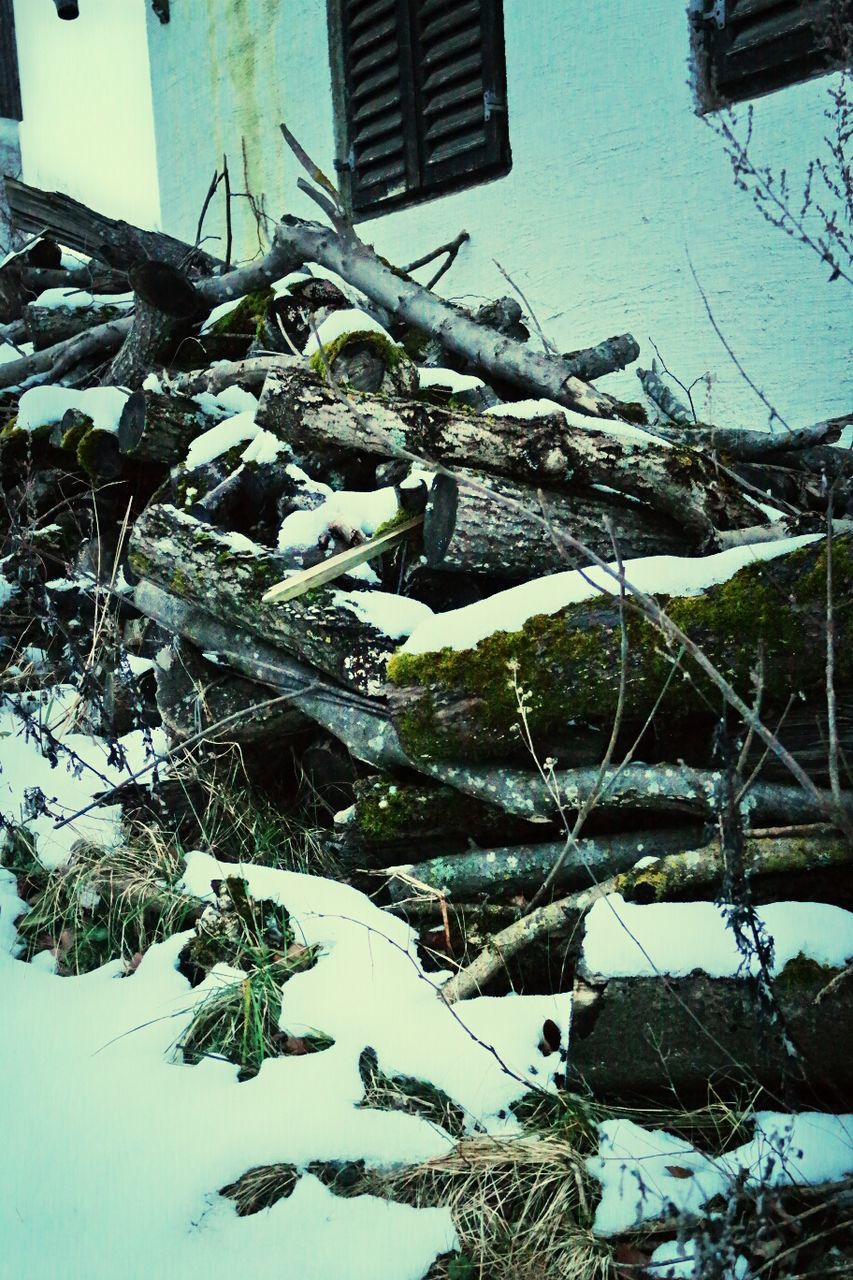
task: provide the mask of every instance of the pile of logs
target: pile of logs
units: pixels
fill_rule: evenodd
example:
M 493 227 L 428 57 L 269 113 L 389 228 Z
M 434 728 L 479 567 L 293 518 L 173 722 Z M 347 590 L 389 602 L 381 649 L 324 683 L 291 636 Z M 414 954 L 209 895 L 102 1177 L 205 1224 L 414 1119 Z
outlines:
M 6 516 L 3 574 L 15 587 L 0 628 L 8 656 L 60 634 L 78 640 L 92 623 L 87 580 L 128 580 L 119 602 L 126 651 L 154 661 L 157 715 L 177 743 L 206 734 L 284 754 L 283 742 L 317 747 L 336 760 L 346 799 L 328 837 L 357 883 L 385 889 L 390 907 L 424 926 L 443 963 L 462 964 L 448 999 L 512 980 L 542 983 L 542 965 L 565 966 L 568 941 L 598 884 L 639 900 L 714 895 L 728 876 L 715 831 L 737 844 L 758 892 L 843 900 L 848 891 L 853 804 L 842 762 L 853 731 L 850 512 L 853 454 L 834 445 L 850 417 L 791 432 L 710 428 L 686 418 L 653 371 L 639 371 L 649 408 L 612 399 L 594 381 L 637 359 L 638 345 L 625 334 L 563 357 L 534 350 L 512 298 L 468 315 L 378 259 L 336 215 L 333 228 L 284 218 L 264 260 L 233 271 L 197 248 L 105 218 L 68 199 L 7 180 L 10 210 L 29 244 L 0 267 L 0 336 L 21 353 L 0 366 L 0 472 Z M 422 619 L 485 603 L 522 584 L 607 562 L 612 586 L 488 629 L 471 648 L 400 652 L 401 640 Z M 793 546 L 687 596 L 632 590 L 632 561 L 651 556 L 698 559 L 808 533 Z M 128 393 L 116 424 L 97 427 L 81 407 L 32 432 L 16 424 L 21 393 L 43 385 L 124 387 Z M 199 439 L 243 405 L 245 430 L 201 451 Z M 278 540 L 282 523 L 299 512 L 317 528 L 312 546 Z M 377 529 L 346 513 L 376 490 L 388 511 Z M 616 1090 L 599 1047 L 585 1065 Z M 45 290 L 69 290 L 67 306 L 44 301 Z M 658 859 L 653 876 L 634 866 L 649 854 Z M 212 308 L 235 305 L 208 325 Z

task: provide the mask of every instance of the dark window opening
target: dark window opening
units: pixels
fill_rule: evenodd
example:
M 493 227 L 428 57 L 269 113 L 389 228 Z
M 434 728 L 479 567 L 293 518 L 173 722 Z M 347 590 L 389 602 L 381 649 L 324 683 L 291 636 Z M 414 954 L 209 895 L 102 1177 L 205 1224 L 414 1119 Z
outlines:
M 0 0 L 0 118 L 11 119 L 19 121 L 23 118 L 20 92 L 14 19 L 13 0 Z
M 339 171 L 354 214 L 364 215 L 405 204 L 507 172 L 510 167 L 502 9 L 501 0 L 332 0 L 334 44 L 341 126 Z
M 696 19 L 699 46 L 700 96 L 705 110 L 752 98 L 849 64 L 853 40 L 853 4 L 848 0 L 702 0 Z

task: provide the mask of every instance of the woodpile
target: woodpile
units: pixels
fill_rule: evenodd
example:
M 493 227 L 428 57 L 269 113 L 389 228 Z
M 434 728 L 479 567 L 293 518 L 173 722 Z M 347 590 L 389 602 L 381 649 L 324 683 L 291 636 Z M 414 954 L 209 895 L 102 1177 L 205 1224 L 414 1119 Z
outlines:
M 606 888 L 642 903 L 722 894 L 732 875 L 724 850 L 736 846 L 754 893 L 844 901 L 849 893 L 853 799 L 843 761 L 853 739 L 852 454 L 836 444 L 850 417 L 787 433 L 698 425 L 660 394 L 657 373 L 640 371 L 651 407 L 617 401 L 594 382 L 637 358 L 637 344 L 625 334 L 560 357 L 522 340 L 512 299 L 471 316 L 380 261 L 331 210 L 333 227 L 283 218 L 266 258 L 233 271 L 200 249 L 105 218 L 71 200 L 7 180 L 10 209 L 31 243 L 0 266 L 1 336 L 20 351 L 0 366 L 0 470 L 5 516 L 3 643 L 13 664 L 24 647 L 84 644 L 96 587 L 119 603 L 117 647 L 149 664 L 148 714 L 179 741 L 209 734 L 280 756 L 322 740 L 347 767 L 351 802 L 327 834 L 357 882 L 385 888 L 388 906 L 427 928 L 443 962 L 462 967 L 445 992 L 452 1000 L 545 970 L 573 973 L 578 920 Z M 603 1009 L 576 1068 L 615 1094 L 629 1085 L 613 1068 L 613 1039 L 624 1005 L 668 1035 L 647 978 L 607 988 L 579 975 L 578 1004 Z M 737 1014 L 744 988 L 685 978 L 680 1002 Z M 786 996 L 785 1016 L 807 1036 L 814 981 Z M 686 1025 L 674 1029 L 671 1072 L 694 1085 Z M 663 1057 L 648 1056 L 637 1087 L 653 1093 Z M 767 1080 L 780 1074 L 765 1055 L 754 1069 Z M 118 400 L 109 413 L 94 396 L 111 387 Z M 820 1018 L 840 1016 L 828 997 Z

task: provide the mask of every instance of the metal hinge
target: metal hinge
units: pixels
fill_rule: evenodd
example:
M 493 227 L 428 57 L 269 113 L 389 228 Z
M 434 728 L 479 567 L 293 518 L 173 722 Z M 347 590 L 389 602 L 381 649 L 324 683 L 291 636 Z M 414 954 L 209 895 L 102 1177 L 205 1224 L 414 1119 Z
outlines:
M 726 23 L 726 0 L 711 0 L 710 6 L 704 15 L 705 21 L 714 23 L 719 30 L 725 29 Z
M 484 120 L 488 122 L 493 112 L 507 112 L 506 102 L 500 99 L 493 91 L 489 90 L 483 94 L 484 114 Z
M 354 146 L 351 146 L 345 159 L 335 159 L 333 163 L 334 167 L 337 172 L 352 172 L 355 165 L 355 159 Z

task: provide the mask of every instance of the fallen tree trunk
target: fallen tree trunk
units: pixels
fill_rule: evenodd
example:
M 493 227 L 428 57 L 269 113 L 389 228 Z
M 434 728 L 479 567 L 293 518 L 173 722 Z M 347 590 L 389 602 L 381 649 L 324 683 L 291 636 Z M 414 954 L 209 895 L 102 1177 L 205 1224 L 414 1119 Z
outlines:
M 540 490 L 480 471 L 461 468 L 455 471 L 456 500 L 449 539 L 444 527 L 446 518 L 432 503 L 427 506 L 424 528 L 424 551 L 428 567 L 454 572 L 466 572 L 519 581 L 585 565 L 586 559 L 561 547 L 551 532 L 571 531 L 577 539 L 604 557 L 612 556 L 614 541 L 624 559 L 655 554 L 685 554 L 685 532 L 672 518 L 658 513 L 645 505 L 595 490 L 579 491 L 566 495 L 553 490 Z M 488 495 L 493 493 L 510 502 L 493 502 Z
M 281 556 L 241 536 L 222 533 L 165 503 L 149 506 L 136 520 L 129 542 L 129 559 L 133 573 L 151 580 L 182 598 L 211 610 L 224 621 L 249 630 L 362 693 L 381 694 L 384 689 L 384 668 L 395 642 L 370 623 L 361 621 L 354 607 L 334 589 L 321 589 L 280 606 L 261 602 L 264 592 L 280 581 L 287 566 Z
M 712 542 L 716 527 L 748 526 L 756 523 L 756 508 L 748 503 L 740 489 L 700 454 L 672 449 L 645 436 L 624 438 L 604 430 L 570 428 L 561 414 L 533 419 L 455 413 L 420 402 L 347 403 L 308 372 L 273 369 L 268 375 L 255 420 L 298 450 L 324 445 L 384 456 L 410 456 L 437 461 L 446 466 L 480 468 L 517 479 L 584 488 L 601 483 L 646 502 L 655 509 L 670 516 L 699 539 Z
M 27 305 L 24 310 L 24 320 L 28 337 L 33 342 L 35 351 L 40 351 L 94 327 L 106 324 L 113 320 L 124 318 L 128 312 L 127 304 L 110 303 L 100 299 L 94 299 L 90 305 L 44 306 L 34 302 Z
M 470 902 L 484 895 L 491 901 L 506 901 L 520 894 L 530 896 L 538 890 L 565 848 L 565 841 L 477 849 L 384 868 L 392 902 L 398 902 L 410 893 L 410 879 L 441 891 L 451 900 Z M 564 890 L 589 884 L 630 868 L 641 858 L 681 852 L 701 844 L 703 836 L 702 825 L 684 828 L 633 831 L 576 840 L 553 882 L 554 888 Z
M 626 333 L 608 338 L 595 346 L 563 354 L 562 359 L 577 377 L 586 382 L 590 382 L 607 374 L 621 370 L 638 358 L 640 351 L 639 346 L 631 334 Z
M 105 216 L 61 192 L 47 192 L 10 177 L 5 178 L 5 192 L 14 225 L 21 232 L 37 234 L 48 228 L 62 245 L 98 258 L 112 266 L 129 265 L 145 259 L 155 259 L 183 269 L 190 260 L 209 273 L 224 265 L 206 252 L 160 232 L 147 231 L 126 222 Z
M 450 1004 L 479 994 L 507 962 L 537 940 L 546 937 L 553 946 L 573 935 L 580 919 L 600 897 L 616 893 L 646 903 L 666 900 L 682 895 L 694 896 L 722 883 L 727 869 L 718 843 L 659 859 L 649 866 L 634 867 L 601 883 L 539 908 L 494 935 L 476 959 L 441 988 L 441 997 Z M 812 836 L 758 838 L 749 836 L 744 842 L 744 863 L 747 875 L 807 873 L 815 868 L 848 867 L 853 860 L 848 842 L 841 835 L 822 833 Z
M 134 589 L 134 603 L 139 610 L 168 631 L 185 637 L 204 653 L 215 653 L 233 670 L 258 683 L 259 702 L 264 700 L 263 685 L 292 695 L 293 704 L 344 743 L 356 758 L 381 769 L 395 769 L 409 763 L 399 744 L 396 733 L 381 704 L 335 685 L 312 668 L 267 643 L 251 632 L 219 620 L 202 607 L 177 598 L 144 579 Z
M 269 705 L 263 700 L 262 691 L 256 683 L 204 659 L 201 653 L 185 640 L 177 640 L 172 646 L 162 649 L 156 658 L 157 706 L 164 726 L 174 740 L 181 741 L 207 730 L 209 741 L 280 744 L 281 739 L 303 731 L 313 723 L 299 708 L 295 702 Z M 227 720 L 226 726 L 217 733 L 216 727 Z
M 507 676 L 507 663 L 517 664 L 518 682 L 526 691 L 528 723 L 537 749 L 559 757 L 576 723 L 610 727 L 619 702 L 622 632 L 618 597 L 600 595 L 549 614 L 530 617 L 518 631 L 495 630 L 470 649 L 396 654 L 389 664 L 389 705 L 404 746 L 415 760 L 485 760 L 517 755 L 518 694 Z M 747 700 L 752 699 L 752 674 L 758 652 L 763 649 L 767 676 L 762 700 L 765 717 L 783 710 L 789 698 L 825 700 L 823 664 L 814 655 L 825 651 L 826 544 L 819 539 L 791 553 L 749 564 L 724 582 L 707 587 L 700 595 L 663 598 L 666 615 Z M 696 717 L 706 717 L 718 698 L 708 677 L 688 658 L 667 646 L 657 625 L 628 606 L 624 619 L 628 637 L 625 732 L 642 725 L 662 696 L 655 723 L 668 740 L 681 733 L 679 756 L 697 748 Z M 853 620 L 849 610 L 836 615 L 836 686 L 839 692 L 853 683 Z M 838 600 L 853 588 L 849 537 L 834 543 L 833 570 Z M 675 663 L 681 666 L 688 678 L 675 677 L 662 695 Z M 497 619 L 500 608 L 499 595 L 490 601 Z
M 114 351 L 123 343 L 131 328 L 133 317 L 127 316 L 87 330 L 30 356 L 25 356 L 0 365 L 0 388 L 20 386 L 39 375 L 46 374 L 56 381 L 74 367 L 91 356 L 104 356 Z
M 273 353 L 253 356 L 242 360 L 218 362 L 209 368 L 164 376 L 161 380 L 169 392 L 190 397 L 205 392 L 215 395 L 230 386 L 239 385 L 245 389 L 260 392 L 271 369 L 307 369 L 307 361 L 301 356 Z
M 595 766 L 554 770 L 552 785 L 547 784 L 536 770 L 457 766 L 429 768 L 435 776 L 452 778 L 454 787 L 476 798 L 489 799 L 510 814 L 536 821 L 555 820 L 561 812 L 571 817 L 597 796 L 594 808 L 600 812 L 625 811 L 712 818 L 719 810 L 719 791 L 724 775 L 713 771 L 692 768 L 683 763 L 651 765 L 635 763 L 603 770 Z M 798 825 L 822 820 L 831 801 L 830 792 L 818 792 L 817 800 L 796 786 L 752 780 L 739 801 L 745 822 L 754 827 L 770 824 Z M 853 814 L 853 793 L 842 795 L 842 810 Z

